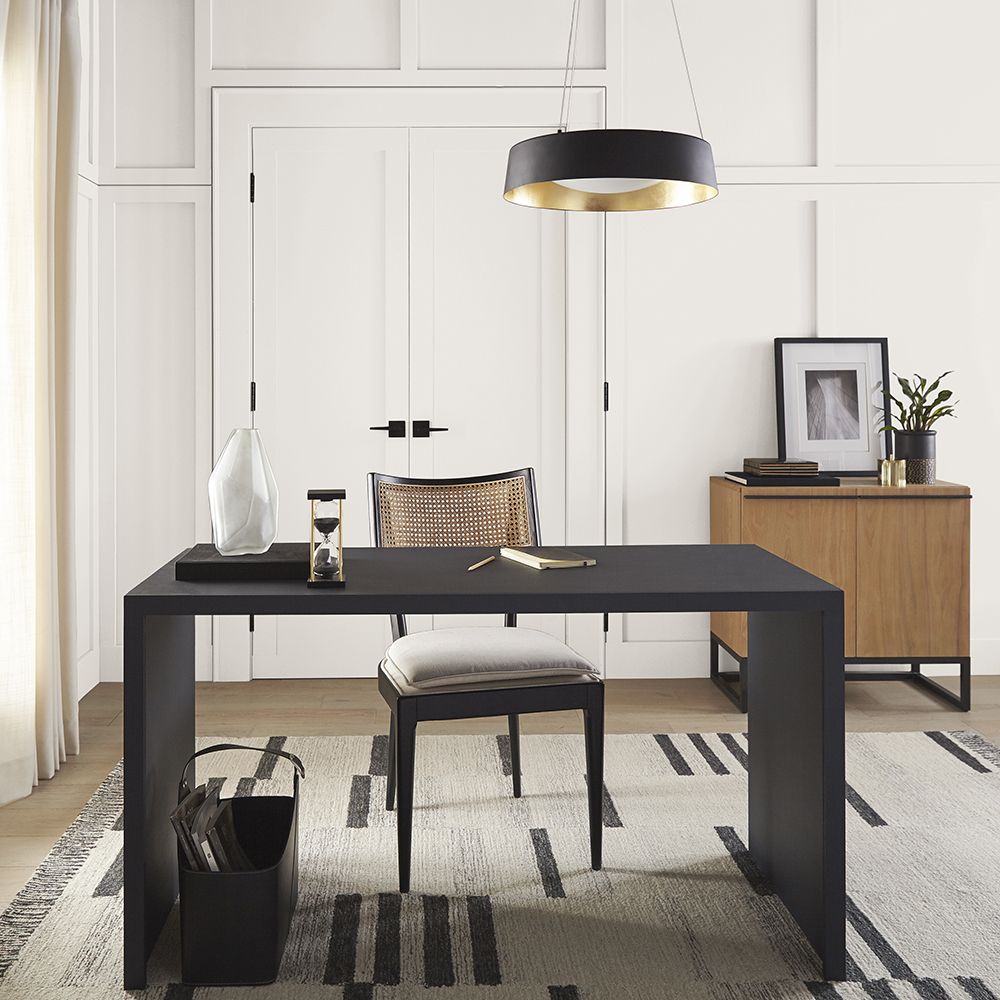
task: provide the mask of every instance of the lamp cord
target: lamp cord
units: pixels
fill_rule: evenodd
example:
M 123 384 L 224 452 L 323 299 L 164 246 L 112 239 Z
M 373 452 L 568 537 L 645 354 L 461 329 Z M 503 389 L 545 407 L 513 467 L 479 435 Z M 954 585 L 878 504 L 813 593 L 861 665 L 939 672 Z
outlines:
M 567 49 L 566 65 L 565 69 L 558 131 L 563 132 L 568 131 L 569 124 L 573 82 L 575 74 L 576 52 L 579 16 L 581 0 L 573 0 L 570 30 Z
M 568 131 L 569 125 L 573 83 L 575 75 L 576 54 L 581 0 L 573 0 L 570 29 L 568 41 L 558 131 L 563 132 Z M 699 137 L 704 138 L 702 125 L 681 30 L 674 0 L 671 0 L 671 7 L 679 44 L 697 124 Z
M 671 6 L 684 66 L 688 82 L 693 106 L 695 112 L 699 135 L 703 139 L 704 137 L 699 113 L 688 62 L 685 50 L 674 0 L 671 0 Z

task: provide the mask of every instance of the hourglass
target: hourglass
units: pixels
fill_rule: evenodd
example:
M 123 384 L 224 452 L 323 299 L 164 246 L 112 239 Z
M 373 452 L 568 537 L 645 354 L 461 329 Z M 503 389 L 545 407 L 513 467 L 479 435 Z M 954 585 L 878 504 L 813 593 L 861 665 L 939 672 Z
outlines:
M 311 502 L 310 563 L 309 587 L 344 587 L 342 535 L 342 502 L 346 497 L 345 489 L 333 490 L 308 490 L 308 498 Z

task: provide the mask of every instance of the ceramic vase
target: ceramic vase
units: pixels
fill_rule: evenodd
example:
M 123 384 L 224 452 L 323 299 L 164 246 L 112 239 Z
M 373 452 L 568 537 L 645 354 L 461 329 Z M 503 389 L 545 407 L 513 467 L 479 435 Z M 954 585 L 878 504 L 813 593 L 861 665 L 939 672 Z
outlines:
M 209 497 L 214 544 L 221 555 L 228 556 L 265 553 L 277 536 L 278 493 L 275 481 L 259 432 L 253 428 L 238 428 L 233 430 L 209 478 Z

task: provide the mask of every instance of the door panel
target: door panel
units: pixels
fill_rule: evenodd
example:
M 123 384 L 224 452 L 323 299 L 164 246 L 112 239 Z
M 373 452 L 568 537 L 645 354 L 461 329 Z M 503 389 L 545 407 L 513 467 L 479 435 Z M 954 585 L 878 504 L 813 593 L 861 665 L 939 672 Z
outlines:
M 565 304 L 566 284 L 565 221 L 563 213 L 517 210 L 500 196 L 508 149 L 536 130 L 508 128 L 412 129 L 410 134 L 411 278 L 411 416 L 449 429 L 410 441 L 411 469 L 414 476 L 455 477 L 533 467 L 536 473 L 543 537 L 549 545 L 565 542 Z M 565 638 L 565 616 L 523 616 L 521 623 Z M 436 616 L 435 626 L 496 623 L 495 618 Z
M 255 197 L 253 216 L 254 361 L 257 392 L 256 423 L 266 444 L 280 492 L 279 541 L 308 539 L 308 488 L 345 488 L 344 543 L 352 547 L 368 545 L 365 475 L 372 469 L 407 474 L 406 441 L 369 428 L 407 417 L 407 149 L 405 129 L 268 128 L 253 130 Z M 321 618 L 257 616 L 253 647 L 253 677 L 370 674 L 389 639 L 387 622 L 380 618 Z

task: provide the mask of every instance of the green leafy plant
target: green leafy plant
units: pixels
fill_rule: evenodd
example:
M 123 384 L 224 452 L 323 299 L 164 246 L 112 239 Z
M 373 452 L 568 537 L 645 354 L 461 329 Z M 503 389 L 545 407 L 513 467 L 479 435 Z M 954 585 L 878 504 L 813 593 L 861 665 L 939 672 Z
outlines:
M 899 384 L 906 401 L 900 399 L 883 389 L 883 393 L 898 409 L 896 429 L 908 431 L 927 431 L 939 419 L 946 416 L 955 416 L 954 408 L 958 401 L 948 403 L 953 394 L 951 390 L 941 389 L 933 399 L 929 398 L 938 389 L 941 382 L 952 371 L 946 371 L 930 384 L 926 378 L 913 374 L 912 381 L 893 373 Z

